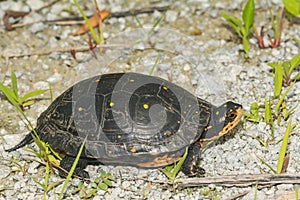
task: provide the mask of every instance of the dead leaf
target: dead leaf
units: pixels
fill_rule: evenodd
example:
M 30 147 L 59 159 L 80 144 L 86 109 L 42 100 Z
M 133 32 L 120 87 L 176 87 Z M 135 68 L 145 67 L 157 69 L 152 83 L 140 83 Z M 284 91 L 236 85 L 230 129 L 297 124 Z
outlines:
M 99 20 L 101 17 L 102 21 L 109 16 L 110 12 L 108 10 L 104 10 L 102 11 L 97 13 L 90 18 L 89 21 L 91 24 L 93 28 L 99 25 Z M 87 24 L 86 23 L 82 25 L 76 32 L 72 34 L 72 36 L 76 36 L 81 35 L 89 31 L 89 28 Z
M 288 154 L 285 158 L 283 163 L 281 173 L 285 173 L 287 170 L 288 165 L 289 163 L 290 157 L 290 153 L 288 153 Z

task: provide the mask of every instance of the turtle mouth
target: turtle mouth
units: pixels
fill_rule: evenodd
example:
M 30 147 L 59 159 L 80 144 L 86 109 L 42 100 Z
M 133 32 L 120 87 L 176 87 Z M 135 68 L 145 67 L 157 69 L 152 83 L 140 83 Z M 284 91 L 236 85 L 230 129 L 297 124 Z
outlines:
M 200 139 L 199 143 L 200 143 L 201 147 L 202 146 L 206 145 L 208 142 L 215 140 L 221 137 L 226 134 L 235 127 L 236 127 L 243 115 L 243 110 L 242 105 L 235 110 L 235 111 L 230 114 L 235 116 L 234 117 L 232 121 L 228 122 L 218 134 L 219 135 L 217 135 L 213 137 Z M 209 128 L 211 128 L 210 126 Z

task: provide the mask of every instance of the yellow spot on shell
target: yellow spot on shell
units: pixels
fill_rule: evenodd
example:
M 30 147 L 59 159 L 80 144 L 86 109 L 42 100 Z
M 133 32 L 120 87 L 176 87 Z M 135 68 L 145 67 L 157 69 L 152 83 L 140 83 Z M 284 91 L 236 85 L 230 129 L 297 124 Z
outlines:
M 144 104 L 143 107 L 144 109 L 148 109 L 149 107 L 149 105 L 148 104 Z
M 114 103 L 112 102 L 110 102 L 109 106 L 112 107 L 114 106 Z
M 128 81 L 132 83 L 136 81 L 134 79 L 130 79 L 130 80 Z
M 178 124 L 180 124 L 182 122 L 178 120 L 177 123 Z
M 123 137 L 120 135 L 118 135 L 117 138 L 120 139 Z
M 215 114 L 218 116 L 219 115 L 219 111 L 218 110 Z
M 132 147 L 134 148 L 132 148 L 129 150 L 133 153 L 136 153 L 137 149 L 136 151 L 136 148 Z
M 167 86 L 163 86 L 164 91 L 165 90 L 168 90 L 168 87 Z
M 83 111 L 83 109 L 84 108 L 80 107 L 78 109 L 79 112 Z
M 96 79 L 98 80 L 95 80 L 95 82 L 100 82 L 100 79 Z

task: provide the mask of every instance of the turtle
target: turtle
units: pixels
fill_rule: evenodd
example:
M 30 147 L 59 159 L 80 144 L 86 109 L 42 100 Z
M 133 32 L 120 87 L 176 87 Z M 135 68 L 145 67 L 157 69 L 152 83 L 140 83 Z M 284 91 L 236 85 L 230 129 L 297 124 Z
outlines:
M 82 153 L 73 174 L 87 179 L 89 175 L 85 168 L 89 164 L 98 164 L 120 166 L 131 166 L 143 168 L 160 168 L 171 164 L 180 160 L 188 148 L 188 154 L 180 170 L 187 176 L 203 176 L 205 170 L 199 166 L 202 144 L 208 141 L 216 139 L 226 134 L 237 125 L 241 118 L 243 110 L 242 105 L 229 101 L 217 107 L 206 101 L 193 95 L 188 91 L 164 79 L 158 77 L 129 72 L 127 73 L 115 73 L 98 75 L 81 81 L 72 86 L 55 99 L 47 109 L 38 116 L 35 131 L 41 140 L 48 143 L 51 147 L 64 155 L 59 165 L 66 170 L 70 170 L 73 163 L 84 140 L 85 141 Z M 30 131 L 20 143 L 6 151 L 14 151 L 32 142 L 34 132 Z

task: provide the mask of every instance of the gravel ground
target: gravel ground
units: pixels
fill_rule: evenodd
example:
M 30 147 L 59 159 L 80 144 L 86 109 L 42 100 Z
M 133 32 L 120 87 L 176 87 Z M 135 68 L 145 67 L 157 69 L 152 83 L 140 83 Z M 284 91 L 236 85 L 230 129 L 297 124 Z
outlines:
M 235 0 L 230 2 L 224 1 L 193 0 L 187 1 L 120 1 L 116 1 L 100 1 L 100 6 L 114 13 L 128 10 L 171 5 L 158 27 L 150 34 L 151 28 L 164 13 L 156 11 L 153 13 L 107 19 L 103 25 L 105 38 L 107 46 L 102 53 L 97 52 L 97 58 L 89 51 L 77 52 L 77 61 L 74 60 L 69 52 L 59 52 L 58 49 L 84 46 L 88 48 L 88 35 L 74 36 L 69 35 L 77 30 L 78 26 L 66 26 L 37 23 L 8 32 L 4 28 L 2 20 L 0 24 L 0 80 L 4 80 L 4 85 L 11 85 L 10 72 L 13 68 L 17 75 L 20 93 L 24 94 L 37 89 L 48 89 L 49 81 L 55 98 L 74 83 L 97 74 L 113 72 L 137 72 L 149 74 L 155 65 L 153 75 L 168 79 L 216 105 L 231 100 L 241 103 L 247 111 L 255 100 L 262 105 L 265 98 L 273 97 L 273 75 L 267 64 L 282 59 L 287 60 L 299 53 L 299 46 L 288 35 L 300 38 L 299 20 L 295 20 L 293 26 L 289 28 L 286 19 L 279 49 L 259 49 L 255 39 L 250 39 L 250 58 L 246 63 L 241 52 L 243 48 L 236 36 L 219 15 L 223 12 L 241 17 L 241 11 L 244 6 L 244 0 Z M 45 168 L 35 161 L 37 157 L 22 149 L 9 154 L 3 150 L 14 145 L 29 131 L 14 107 L 0 94 L 0 172 L 0 199 L 43 199 L 43 190 L 34 180 L 43 181 Z M 256 124 L 245 122 L 231 134 L 223 138 L 221 142 L 203 152 L 201 165 L 206 169 L 207 176 L 271 173 L 270 170 L 257 159 L 256 155 L 262 158 L 275 169 L 281 142 L 264 147 L 256 138 L 260 137 L 266 140 L 271 134 L 269 127 L 263 122 Z M 94 179 L 101 169 L 113 174 L 116 180 L 108 191 L 98 191 L 95 199 L 226 199 L 249 190 L 249 193 L 239 199 L 254 199 L 255 187 L 224 187 L 212 185 L 208 187 L 197 187 L 185 189 L 175 189 L 163 187 L 155 182 L 166 182 L 165 176 L 158 170 L 146 170 L 129 167 L 88 166 L 87 170 Z M 75 6 L 71 13 L 69 1 L 63 0 L 39 12 L 34 12 L 24 18 L 21 22 L 29 22 L 41 20 L 51 20 L 79 16 Z M 288 147 L 291 157 L 287 171 L 292 174 L 300 171 L 300 160 L 299 125 L 290 137 Z M 7 9 L 22 11 L 35 10 L 45 5 L 43 0 L 27 0 L 25 1 L 0 1 L 0 16 L 2 17 Z M 257 199 L 275 199 L 292 194 L 299 185 L 281 184 L 259 190 Z M 31 122 L 35 125 L 38 115 L 48 107 L 51 101 L 47 93 L 25 112 Z M 267 34 L 271 25 L 265 1 L 261 1 L 256 7 L 256 22 L 258 27 L 264 25 Z M 288 94 L 287 103 L 290 108 L 299 102 L 300 86 L 297 82 Z M 78 195 L 70 194 L 80 180 L 72 179 L 64 199 L 80 199 Z M 283 122 L 275 126 L 275 140 L 279 141 L 283 136 L 287 122 Z M 6 58 L 8 55 L 35 52 L 42 52 L 52 50 L 51 54 Z M 88 15 L 94 12 L 92 1 L 87 2 L 79 1 Z M 62 187 L 60 184 L 57 188 L 50 190 L 47 195 L 49 199 L 56 199 Z M 282 6 L 281 0 L 271 0 L 270 5 L 273 12 Z M 300 119 L 299 105 L 291 117 L 297 125 Z M 23 174 L 16 164 L 27 167 L 27 173 Z M 53 175 L 49 181 L 55 182 L 63 179 Z M 191 34 L 197 30 L 199 34 Z M 179 177 L 185 177 L 180 172 Z M 36 148 L 34 144 L 29 147 Z

